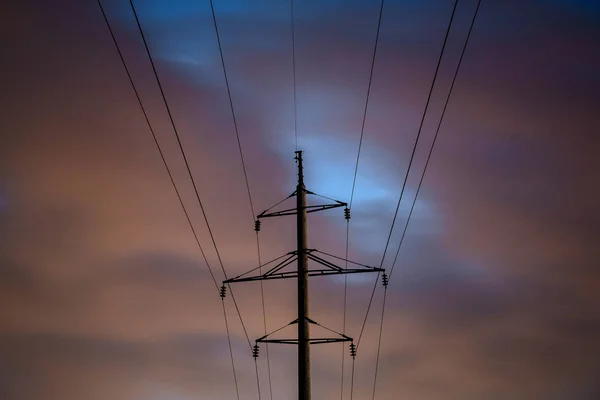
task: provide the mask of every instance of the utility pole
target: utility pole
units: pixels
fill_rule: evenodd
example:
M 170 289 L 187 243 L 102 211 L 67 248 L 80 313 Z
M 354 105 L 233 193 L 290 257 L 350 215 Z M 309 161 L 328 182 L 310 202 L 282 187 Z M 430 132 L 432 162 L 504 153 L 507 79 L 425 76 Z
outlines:
M 298 400 L 311 400 L 310 351 L 310 345 L 315 344 L 341 342 L 350 342 L 350 355 L 354 358 L 356 354 L 356 348 L 351 337 L 335 331 L 320 324 L 309 317 L 308 291 L 308 276 L 322 276 L 344 274 L 375 272 L 383 273 L 383 284 L 387 285 L 387 277 L 384 269 L 372 267 L 354 262 L 314 249 L 308 248 L 307 237 L 307 213 L 321 211 L 333 208 L 344 207 L 344 215 L 346 219 L 350 219 L 350 211 L 347 207 L 347 203 L 335 200 L 332 204 L 307 205 L 307 194 L 322 197 L 306 189 L 304 182 L 303 169 L 302 151 L 295 151 L 295 158 L 298 168 L 298 181 L 296 189 L 288 198 L 296 197 L 296 207 L 282 210 L 269 212 L 274 206 L 259 214 L 255 222 L 255 231 L 260 231 L 261 219 L 265 218 L 292 215 L 297 215 L 297 249 L 275 259 L 241 275 L 224 281 L 221 290 L 221 297 L 225 297 L 226 293 L 225 285 L 237 282 L 246 282 L 263 280 L 297 278 L 297 295 L 298 301 L 297 318 L 286 325 L 272 332 L 257 339 L 252 351 L 254 358 L 258 357 L 259 351 L 258 343 L 296 344 L 298 348 Z M 269 336 L 286 327 L 297 323 L 297 339 L 270 339 Z M 314 338 L 310 336 L 310 324 L 319 326 L 335 334 L 335 337 L 320 337 Z M 357 267 L 351 268 L 342 268 L 316 254 L 347 262 Z M 275 264 L 265 272 L 254 276 L 247 275 L 259 269 Z M 308 264 L 309 259 L 314 262 L 320 264 L 320 269 L 309 269 Z M 284 268 L 293 263 L 297 261 L 297 271 L 288 271 Z
M 297 217 L 297 241 L 298 263 L 297 271 L 298 275 L 297 282 L 298 310 L 298 384 L 299 400 L 311 400 L 310 361 L 310 352 L 309 341 L 310 333 L 308 319 L 309 315 L 308 310 L 308 258 L 305 250 L 307 249 L 306 190 L 304 183 L 303 175 L 302 152 L 296 152 L 296 158 L 298 166 L 298 184 L 296 190 L 296 195 L 297 205 L 296 209 Z

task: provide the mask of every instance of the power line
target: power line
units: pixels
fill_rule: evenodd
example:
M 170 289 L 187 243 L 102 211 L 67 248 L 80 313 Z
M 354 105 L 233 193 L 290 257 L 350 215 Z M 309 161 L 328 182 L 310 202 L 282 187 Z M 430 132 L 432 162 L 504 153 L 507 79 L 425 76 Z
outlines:
M 129 0 L 130 5 L 135 18 L 138 29 L 140 34 L 148 57 L 164 104 L 180 150 L 189 176 L 192 183 L 197 200 L 200 206 L 212 240 L 216 250 L 216 244 L 211 230 L 207 220 L 205 211 L 189 164 L 186 153 L 184 149 L 169 106 L 152 56 L 142 27 L 134 5 L 133 0 Z M 221 258 L 217 249 L 218 259 L 224 274 L 226 275 Z
M 428 154 L 424 168 L 411 206 L 403 231 L 389 275 L 391 278 L 398 256 L 401 247 L 416 203 L 424 178 L 428 166 L 431 158 L 432 154 L 449 102 L 457 77 L 471 34 L 481 4 L 481 0 L 478 0 L 475 12 L 460 56 L 446 100 L 443 109 L 430 150 Z
M 402 198 L 403 198 L 408 178 L 421 134 L 424 122 L 430 102 L 432 94 L 446 46 L 455 13 L 457 8 L 458 0 L 455 0 L 452 12 L 438 59 L 436 67 L 420 123 L 418 131 L 413 147 L 408 166 L 405 174 L 401 191 L 387 239 L 380 267 L 383 267 L 383 265 L 398 214 Z M 357 348 L 363 333 L 372 303 L 373 298 L 376 291 L 377 280 L 373 288 L 373 289 L 358 341 Z
M 129 69 L 126 63 L 122 52 L 114 34 L 112 27 L 108 19 L 105 11 L 100 0 L 97 1 L 107 27 L 126 73 L 130 84 L 133 90 L 144 117 L 162 161 L 186 218 L 198 247 L 206 264 L 212 279 L 218 292 L 219 286 L 217 282 L 213 271 L 209 264 L 204 251 L 201 245 L 197 234 L 192 222 L 173 177 L 172 173 L 166 161 L 166 159 L 158 141 L 156 134 L 153 129 L 146 111 Z
M 248 197 L 252 219 L 254 221 L 255 212 L 246 168 L 239 132 L 236 116 L 234 109 L 229 81 L 224 59 L 222 46 L 213 1 L 210 0 L 211 12 L 217 40 L 222 68 L 225 80 L 229 103 L 233 121 L 244 176 Z M 261 281 L 260 283 L 264 329 L 264 333 L 267 334 L 267 328 L 263 284 Z M 272 399 L 272 390 L 270 364 L 269 353 L 267 348 L 268 379 L 271 399 Z M 257 254 L 259 269 L 261 264 L 260 244 L 258 230 L 256 233 Z M 258 393 L 259 400 L 261 398 L 257 359 L 255 358 Z
M 384 0 L 381 0 L 376 32 L 374 43 L 371 63 L 367 88 L 364 110 L 361 124 L 361 128 L 355 167 L 348 209 L 352 209 L 353 200 L 354 196 L 358 169 L 362 145 L 367 114 L 370 95 L 371 91 L 373 75 L 380 33 L 384 4 Z M 346 324 L 347 300 L 347 276 L 344 276 L 344 283 L 343 327 L 342 333 L 345 334 Z M 344 368 L 345 350 L 342 345 L 341 368 L 340 399 L 343 399 L 344 379 Z M 347 218 L 346 229 L 346 238 L 345 257 L 347 261 L 349 257 L 349 234 L 350 220 Z M 353 383 L 354 365 L 354 360 L 353 362 L 352 375 L 351 380 Z M 348 264 L 346 260 L 346 269 Z
M 297 121 L 297 106 L 296 83 L 296 67 L 295 44 L 295 34 L 294 11 L 294 0 L 291 0 L 291 27 L 292 49 L 292 61 L 293 83 L 293 92 L 294 114 L 294 126 L 295 146 L 295 150 L 298 151 Z
M 378 273 L 375 280 L 372 291 L 367 308 L 365 315 L 357 341 L 357 350 L 360 345 L 366 325 L 367 320 L 369 315 L 372 304 L 376 290 L 377 286 L 377 284 L 379 281 L 380 273 Z
M 234 381 L 235 385 L 236 393 L 237 400 L 240 400 L 239 390 L 235 365 L 232 346 L 230 333 L 226 310 L 224 299 L 222 296 L 222 307 L 225 323 L 227 334 L 228 345 L 229 349 Z
M 348 280 L 345 274 L 344 279 L 343 310 L 342 333 L 345 334 L 346 332 L 347 302 L 347 286 Z M 342 343 L 341 364 L 340 394 L 340 400 L 343 400 L 344 386 L 344 366 L 346 349 L 345 348 L 344 343 Z M 349 225 L 350 221 L 348 218 L 346 221 L 346 232 L 345 255 L 345 269 L 349 268 L 348 267 L 349 249 Z
M 210 0 L 211 11 L 219 50 L 220 58 L 226 86 L 235 132 L 242 166 L 246 185 L 247 192 L 251 210 L 252 218 L 253 222 L 255 213 L 246 169 L 239 133 L 237 121 L 234 109 L 231 92 L 228 76 L 225 64 L 219 31 L 214 8 L 213 1 Z
M 132 0 L 129 1 L 133 12 L 162 97 L 191 181 L 222 270 L 227 280 L 227 275 L 211 229 L 181 141 L 152 57 Z M 126 71 L 129 79 L 169 176 L 201 252 L 217 289 L 219 288 L 214 275 L 201 246 L 197 235 L 172 175 L 134 83 L 100 1 L 98 1 L 101 10 Z M 397 216 L 424 122 L 453 19 L 458 1 L 456 0 L 444 41 L 415 142 L 392 223 L 381 263 L 383 265 Z M 481 0 L 479 0 L 460 58 L 428 156 L 402 235 L 390 272 L 391 276 L 421 187 L 451 94 L 479 8 Z M 251 209 L 254 217 L 254 211 L 249 184 L 229 84 L 212 0 L 210 1 L 219 48 L 238 145 Z M 384 1 L 382 0 L 366 99 L 356 164 L 355 169 L 350 204 L 352 204 L 363 137 L 376 53 Z M 292 36 L 294 87 L 294 124 L 296 147 L 297 149 L 297 124 L 294 19 L 293 0 L 291 0 L 292 8 Z M 227 331 L 237 395 L 239 400 L 239 394 L 230 336 L 224 302 L 223 309 Z M 387 289 L 384 294 L 374 387 L 372 392 L 374 397 L 382 329 Z M 236 301 L 231 292 L 236 309 L 249 344 L 249 338 Z M 344 305 L 344 331 L 345 329 L 346 295 L 346 285 L 345 284 Z M 349 221 L 347 225 L 346 258 L 348 260 L 348 241 Z M 264 307 L 264 293 L 261 285 L 261 291 L 263 307 L 263 317 L 266 318 Z M 258 262 L 260 266 L 260 247 L 257 233 Z M 367 311 L 367 316 L 371 305 L 375 290 L 375 287 Z M 361 332 L 361 337 L 366 321 L 366 316 Z M 270 365 L 269 368 L 269 385 L 271 385 L 270 376 Z M 343 371 L 342 373 L 342 395 L 343 393 Z M 257 385 L 259 383 L 257 369 Z M 354 380 L 354 372 L 351 379 Z M 354 370 L 354 362 L 352 368 Z
M 422 129 L 432 95 L 443 56 L 446 46 L 458 2 L 458 0 L 455 0 L 452 12 L 443 43 L 434 74 L 423 113 L 421 119 L 418 131 L 404 179 L 399 199 L 397 205 L 388 237 L 386 243 L 381 263 L 381 267 L 383 265 L 392 234 L 406 186 L 411 167 L 413 162 L 419 140 L 421 135 Z
M 192 172 L 175 123 L 158 74 L 155 65 L 154 61 L 148 46 L 146 38 L 134 5 L 133 0 L 129 0 L 138 28 L 158 86 L 174 132 L 189 176 L 192 183 L 198 204 L 199 204 L 220 265 L 225 278 L 227 278 L 227 274 L 225 270 L 224 265 L 216 244 L 215 238 L 207 218 L 207 215 L 203 206 Z M 232 292 L 231 294 L 247 338 L 248 343 L 251 347 L 250 341 L 246 331 L 245 325 L 241 317 L 238 305 Z
M 210 236 L 220 265 L 225 278 L 227 279 L 227 274 L 221 257 L 217 247 L 216 242 L 200 197 L 198 189 L 194 178 L 173 117 L 165 94 L 152 56 L 142 27 L 134 5 L 133 0 L 129 0 L 130 5 L 141 37 L 148 57 L 168 115 L 172 127 L 190 179 L 192 183 L 196 197 L 202 213 Z M 229 287 L 232 299 L 242 326 L 249 347 L 252 348 L 249 336 L 235 297 L 230 287 Z M 230 340 L 230 331 L 226 325 L 228 340 Z M 236 391 L 238 390 L 236 381 Z M 232 364 L 233 362 L 233 352 L 232 355 Z M 234 377 L 235 375 L 235 366 L 234 368 Z
M 375 396 L 375 392 L 379 367 L 380 351 L 381 346 L 382 334 L 384 319 L 385 308 L 387 296 L 387 286 L 384 286 L 384 294 L 382 304 L 382 311 L 381 315 L 380 326 L 377 349 L 375 366 L 374 381 L 373 386 L 372 399 L 374 400 Z
M 400 249 L 402 245 L 416 202 L 418 196 L 423 183 L 424 177 L 432 155 L 447 108 L 464 56 L 480 6 L 481 0 L 478 1 L 461 53 L 445 102 L 426 161 L 417 189 L 415 196 L 411 205 L 410 211 L 406 221 L 398 247 L 390 272 L 390 279 L 394 269 Z M 387 287 L 385 287 L 382 305 L 382 309 L 378 342 L 374 381 L 372 398 L 375 399 L 375 394 L 382 336 L 385 309 L 387 293 Z
M 271 375 L 270 361 L 269 354 L 269 347 L 267 342 L 265 345 L 266 353 L 268 378 L 270 398 L 272 400 L 273 398 L 272 384 Z M 267 333 L 267 326 L 265 306 L 264 287 L 262 280 L 260 283 L 261 298 L 263 319 L 263 325 L 265 336 Z M 258 252 L 259 273 L 262 275 L 261 259 L 260 254 L 259 234 L 256 231 L 256 240 L 257 244 Z
M 353 358 L 352 363 L 351 383 L 350 396 L 350 400 L 353 400 L 354 381 L 355 373 L 355 358 Z
M 168 174 L 181 206 L 199 249 L 206 264 L 212 279 L 216 287 L 219 292 L 219 287 L 211 267 L 207 259 L 189 215 L 165 158 L 153 128 L 150 122 L 146 111 L 144 107 L 124 57 L 101 2 L 100 0 L 96 0 L 100 9 L 120 59 L 128 77 L 130 83 L 143 114 L 156 146 L 164 166 Z M 228 343 L 231 358 L 234 382 L 237 398 L 239 400 L 239 391 L 234 361 L 230 334 L 224 302 L 222 300 L 224 318 L 226 327 Z
M 366 99 L 364 109 L 362 121 L 360 136 L 356 162 L 355 167 L 350 199 L 349 204 L 349 208 L 352 208 L 353 199 L 355 190 L 359 161 L 363 139 L 365 126 L 372 83 L 374 69 L 380 33 L 384 4 L 384 0 L 381 0 L 378 21 L 374 45 L 367 89 Z
M 400 205 L 404 194 L 408 178 L 421 134 L 424 121 L 429 105 L 445 49 L 458 2 L 458 0 L 456 0 L 454 4 L 440 53 L 424 109 L 409 161 L 409 163 L 405 174 L 401 191 L 387 239 L 380 265 L 382 269 L 398 214 Z M 379 276 L 379 272 L 375 281 L 369 301 L 363 322 L 357 342 L 357 350 L 360 345 L 361 340 L 364 332 L 373 301 L 377 286 Z M 377 361 L 375 373 L 375 383 L 376 381 L 379 355 L 378 349 Z M 384 286 L 384 298 L 383 302 L 385 303 L 385 296 L 388 287 Z M 381 326 L 384 325 L 382 321 Z M 383 319 L 383 311 L 382 316 Z

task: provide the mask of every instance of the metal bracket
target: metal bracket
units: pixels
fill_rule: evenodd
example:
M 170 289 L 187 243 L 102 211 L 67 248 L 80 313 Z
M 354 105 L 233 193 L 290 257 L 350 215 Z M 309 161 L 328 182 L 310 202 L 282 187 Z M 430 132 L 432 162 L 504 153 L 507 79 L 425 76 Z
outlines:
M 325 196 L 319 195 L 307 189 L 303 189 L 304 193 L 324 198 L 335 202 L 330 204 L 314 205 L 304 207 L 307 213 L 316 212 L 334 208 L 343 207 L 347 207 L 347 203 L 332 199 Z M 270 208 L 264 211 L 257 215 L 257 218 L 265 218 L 283 216 L 292 215 L 296 215 L 298 211 L 297 207 L 271 212 L 267 212 L 270 210 L 280 204 L 284 201 L 288 199 L 297 195 L 297 191 L 295 191 L 285 199 L 276 204 Z
M 306 320 L 311 324 L 317 325 L 331 332 L 335 333 L 338 337 L 329 337 L 309 338 L 309 344 L 319 344 L 341 342 L 353 342 L 353 338 L 338 332 L 326 327 L 311 319 L 307 317 Z M 290 325 L 298 323 L 298 318 L 284 326 L 268 334 L 261 337 L 256 340 L 257 343 L 267 343 L 290 344 L 298 344 L 298 339 L 287 339 L 289 338 L 281 339 L 268 339 L 268 337 Z
M 386 269 L 372 267 L 354 262 L 314 249 L 306 249 L 304 252 L 309 259 L 325 267 L 321 269 L 308 269 L 308 276 L 322 276 L 361 273 L 378 272 L 384 272 Z M 298 277 L 298 271 L 287 271 L 281 272 L 282 269 L 296 261 L 298 258 L 298 251 L 293 251 L 243 274 L 223 281 L 224 285 L 226 283 L 257 281 L 275 279 L 286 279 Z M 322 258 L 313 253 L 319 253 L 362 267 L 360 268 L 342 268 L 329 261 Z M 245 275 L 264 267 L 284 257 L 284 259 L 261 275 L 246 277 Z

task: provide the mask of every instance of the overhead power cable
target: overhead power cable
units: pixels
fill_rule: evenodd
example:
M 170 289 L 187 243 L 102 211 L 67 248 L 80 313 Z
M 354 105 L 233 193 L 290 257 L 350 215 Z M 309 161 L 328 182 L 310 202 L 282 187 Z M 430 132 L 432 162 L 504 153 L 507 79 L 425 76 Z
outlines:
M 202 202 L 199 193 L 198 189 L 189 164 L 187 156 L 185 151 L 167 100 L 152 56 L 142 27 L 134 5 L 133 0 L 129 0 L 138 28 L 158 86 L 160 92 L 172 127 L 176 137 L 178 145 L 184 161 L 188 175 L 192 183 L 197 200 L 199 205 L 210 236 L 222 271 L 226 280 L 228 277 L 219 251 Z M 251 345 L 244 322 L 242 320 L 238 305 L 232 292 L 230 293 L 233 300 L 245 333 L 249 345 L 251 348 Z
M 162 161 L 186 218 L 191 230 L 197 245 L 206 264 L 212 279 L 218 292 L 219 286 L 202 247 L 195 229 L 177 186 L 175 182 L 171 171 L 169 167 L 155 132 L 150 122 L 148 115 L 132 77 L 111 25 L 108 19 L 105 11 L 100 0 L 96 0 L 100 9 L 118 54 L 136 98 L 144 117 Z
M 232 346 L 231 339 L 230 331 L 227 316 L 224 298 L 222 302 L 222 307 L 225 323 L 227 334 L 228 345 L 230 354 L 231 365 L 232 365 L 233 376 L 235 387 L 237 400 L 240 400 L 240 396 L 235 365 Z
M 424 122 L 428 109 L 433 91 L 437 78 L 440 66 L 444 53 L 452 24 L 455 14 L 458 2 L 458 0 L 455 0 L 449 23 L 445 35 L 444 39 L 438 59 L 431 85 L 430 86 L 428 95 L 422 115 L 420 123 L 407 168 L 403 181 L 401 191 L 387 239 L 380 265 L 381 269 L 383 266 L 391 238 L 401 203 L 405 190 L 409 174 L 414 160 L 414 156 L 416 151 L 421 134 Z M 372 303 L 376 290 L 377 282 L 375 282 L 369 302 L 357 344 L 358 347 L 364 331 Z
M 241 142 L 239 132 L 236 115 L 234 109 L 232 97 L 227 70 L 225 64 L 219 30 L 216 17 L 213 1 L 210 0 L 211 12 L 216 35 L 217 42 L 219 50 L 220 58 L 226 86 L 230 108 L 240 156 L 241 163 L 244 175 L 247 192 L 251 211 L 252 219 L 253 223 L 255 213 L 249 183 Z
M 96 0 L 100 9 L 120 59 L 128 77 L 130 83 L 143 114 L 156 146 L 164 166 L 168 174 L 181 206 L 199 249 L 206 264 L 212 279 L 218 292 L 219 286 L 201 245 L 192 222 L 173 177 L 159 142 L 150 122 L 145 108 L 142 102 L 124 57 L 101 2 L 100 0 Z M 229 330 L 227 318 L 224 305 L 222 301 L 225 322 L 232 364 L 233 375 L 237 398 L 239 400 L 239 390 L 237 380 Z
M 427 169 L 431 158 L 448 105 L 458 74 L 472 31 L 481 4 L 481 0 L 478 1 L 464 45 L 462 49 L 461 53 L 446 100 L 436 130 L 426 161 L 423 171 L 421 175 L 414 199 L 412 203 L 401 237 L 392 265 L 389 276 L 390 280 L 394 270 L 400 250 L 404 240 L 413 212 L 425 175 Z
M 210 0 L 211 12 L 220 56 L 221 64 L 224 76 L 228 97 L 231 112 L 239 151 L 247 192 L 249 202 L 252 222 L 255 222 L 255 212 L 244 158 L 234 106 L 226 67 L 223 52 L 220 35 L 213 2 L 214 1 Z M 260 285 L 262 311 L 263 317 L 264 333 L 267 334 L 267 327 L 263 283 L 261 280 Z M 271 400 L 272 400 L 272 389 L 270 363 L 269 350 L 267 344 L 266 352 L 268 375 L 268 380 Z M 261 260 L 260 243 L 258 229 L 256 233 L 257 257 L 260 270 Z M 258 396 L 260 400 L 261 396 L 260 387 L 260 381 L 258 371 L 258 359 L 254 358 L 256 372 L 257 378 Z
M 405 174 L 401 191 L 392 222 L 384 250 L 384 253 L 381 262 L 381 268 L 383 265 L 398 214 L 401 202 L 403 197 L 414 158 L 428 109 L 442 60 L 456 10 L 458 2 L 458 0 L 455 0 L 452 12 L 438 60 L 435 71 L 429 91 L 424 110 L 422 114 L 420 123 L 414 146 L 412 150 L 407 169 Z
M 294 127 L 295 147 L 295 151 L 298 151 L 298 146 L 297 123 L 297 111 L 296 76 L 296 62 L 295 39 L 295 29 L 294 6 L 294 0 L 291 0 L 290 3 L 291 9 L 291 13 L 290 17 L 291 21 L 291 30 L 292 52 L 292 62 L 293 84 L 293 97 L 294 119 Z
M 384 0 L 381 0 L 379 11 L 377 26 L 374 42 L 371 62 L 368 82 L 365 102 L 362 120 L 357 154 L 350 197 L 348 208 L 351 210 L 355 191 L 359 163 L 364 133 L 367 114 L 372 84 L 375 63 L 381 27 L 384 4 Z M 346 326 L 347 300 L 347 290 L 348 278 L 346 274 L 344 278 L 343 315 L 343 326 L 342 333 L 345 334 Z M 345 349 L 342 345 L 341 368 L 340 399 L 343 400 L 344 384 L 344 373 Z M 346 219 L 346 234 L 345 257 L 348 261 L 349 255 L 349 235 L 350 219 Z M 354 365 L 355 359 L 353 356 L 352 363 L 352 372 L 351 381 L 354 382 Z M 346 260 L 345 267 L 349 266 Z M 353 383 L 350 389 L 353 392 Z M 352 392 L 350 396 L 352 397 Z
M 350 210 L 352 207 L 355 190 L 358 169 L 363 139 L 368 108 L 372 84 L 375 63 L 381 27 L 384 4 L 384 0 L 382 0 L 380 4 L 378 20 L 372 55 L 368 84 L 362 120 L 357 156 L 355 166 L 349 206 Z
M 381 269 L 383 266 L 391 238 L 405 189 L 421 134 L 424 121 L 429 105 L 445 49 L 453 20 L 457 6 L 458 0 L 456 0 L 454 4 L 438 60 L 423 112 L 407 168 L 403 181 L 403 183 L 388 236 L 386 242 L 380 265 Z M 379 272 L 372 290 L 363 322 L 357 341 L 357 350 L 360 345 L 372 305 L 378 282 Z M 377 356 L 374 388 L 376 383 L 377 371 L 379 356 L 379 352 Z M 387 293 L 387 286 L 384 286 L 384 299 L 383 303 L 385 303 L 385 293 Z M 382 317 L 383 319 L 383 310 Z
M 419 182 L 401 237 L 390 272 L 390 279 L 395 266 L 398 255 L 404 239 L 418 196 L 430 161 L 449 102 L 464 56 L 478 13 L 481 4 L 481 0 L 478 1 L 461 53 L 444 105 L 436 130 Z M 384 292 L 379 333 L 374 382 L 373 386 L 372 399 L 374 399 L 376 387 L 382 336 L 385 309 L 387 293 L 387 287 L 385 287 Z
M 164 91 L 151 53 L 133 1 L 129 0 L 130 5 L 151 66 L 164 104 L 181 153 L 199 205 L 216 253 L 220 266 L 226 280 L 228 277 L 211 228 L 208 220 L 207 215 L 201 200 L 198 189 L 189 164 L 187 156 L 185 151 Z M 229 286 L 231 296 L 249 347 L 252 348 L 249 336 L 238 305 L 230 286 Z M 228 339 L 230 342 L 230 331 L 226 325 Z M 230 345 L 232 360 L 233 363 L 233 353 Z M 235 365 L 234 367 L 234 376 L 235 374 Z M 237 390 L 237 381 L 236 383 L 236 392 Z M 238 400 L 239 398 L 239 390 L 238 392 Z

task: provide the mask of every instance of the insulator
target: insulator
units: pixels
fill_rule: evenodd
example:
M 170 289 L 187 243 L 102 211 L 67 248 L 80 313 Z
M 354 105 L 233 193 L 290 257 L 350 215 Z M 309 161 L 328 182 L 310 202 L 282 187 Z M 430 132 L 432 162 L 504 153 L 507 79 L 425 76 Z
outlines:
M 351 357 L 355 358 L 356 356 L 356 345 L 353 343 L 351 343 L 350 346 L 350 353 Z
M 252 354 L 254 358 L 257 358 L 259 355 L 259 348 L 258 344 L 255 344 L 252 349 Z
M 388 276 L 387 276 L 385 272 L 382 275 L 382 283 L 384 287 L 387 287 L 389 282 Z
M 350 209 L 346 207 L 344 210 L 344 216 L 346 220 L 349 220 L 350 218 Z
M 220 296 L 221 298 L 225 298 L 226 294 L 226 286 L 224 285 L 222 285 L 219 292 L 220 292 Z
M 261 227 L 261 221 L 257 219 L 256 221 L 255 219 L 255 226 L 254 230 L 257 232 L 259 232 Z

